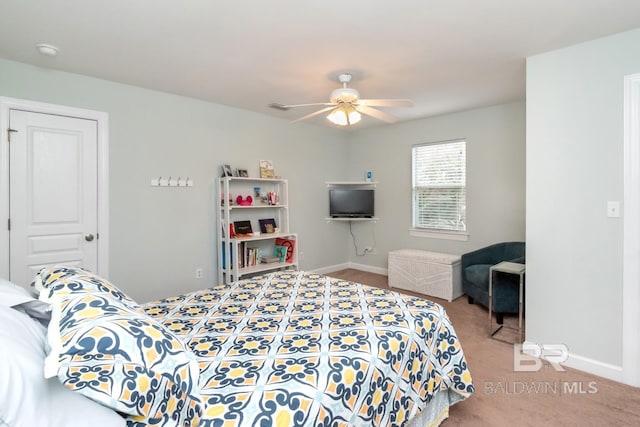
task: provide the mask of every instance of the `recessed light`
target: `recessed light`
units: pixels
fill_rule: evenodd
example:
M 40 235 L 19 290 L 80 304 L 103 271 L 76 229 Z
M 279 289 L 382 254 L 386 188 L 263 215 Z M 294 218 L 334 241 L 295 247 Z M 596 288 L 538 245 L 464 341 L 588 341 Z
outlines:
M 55 46 L 48 44 L 40 43 L 36 45 L 36 46 L 39 52 L 40 53 L 46 56 L 50 56 L 51 57 L 56 56 L 58 52 L 58 48 Z

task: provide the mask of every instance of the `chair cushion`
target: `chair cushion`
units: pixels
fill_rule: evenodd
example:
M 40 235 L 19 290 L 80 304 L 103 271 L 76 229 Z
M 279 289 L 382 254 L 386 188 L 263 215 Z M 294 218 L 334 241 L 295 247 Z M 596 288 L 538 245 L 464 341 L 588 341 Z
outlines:
M 489 271 L 492 265 L 490 264 L 475 264 L 465 268 L 465 274 L 466 280 L 470 282 L 480 288 L 488 291 Z

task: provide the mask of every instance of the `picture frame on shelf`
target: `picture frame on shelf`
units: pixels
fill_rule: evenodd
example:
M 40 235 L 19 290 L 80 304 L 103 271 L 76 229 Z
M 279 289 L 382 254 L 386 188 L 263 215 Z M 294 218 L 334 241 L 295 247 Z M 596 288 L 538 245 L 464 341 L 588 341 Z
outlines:
M 226 164 L 225 164 L 221 166 L 222 171 L 221 176 L 222 177 L 232 177 L 233 175 L 232 170 L 230 165 Z
M 275 232 L 276 224 L 275 219 L 273 218 L 269 218 L 265 219 L 259 219 L 259 221 L 260 229 L 261 233 L 270 234 Z
M 240 177 L 248 177 L 248 170 L 246 169 L 237 169 L 237 176 Z
M 270 179 L 274 178 L 274 171 L 273 162 L 270 160 L 260 160 L 259 164 L 260 170 L 260 178 L 266 179 Z
M 251 234 L 252 234 L 253 230 L 252 229 L 251 222 L 248 220 L 245 220 L 241 221 L 234 221 L 233 223 L 235 234 L 238 237 L 247 236 Z

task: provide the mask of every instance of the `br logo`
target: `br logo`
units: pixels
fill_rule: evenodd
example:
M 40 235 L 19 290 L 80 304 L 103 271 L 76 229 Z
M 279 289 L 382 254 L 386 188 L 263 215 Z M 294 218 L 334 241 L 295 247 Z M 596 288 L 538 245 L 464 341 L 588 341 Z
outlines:
M 561 372 L 566 370 L 560 365 L 567 360 L 569 355 L 567 346 L 563 344 L 546 344 L 542 345 L 534 343 L 525 343 L 521 344 L 514 344 L 514 372 L 534 372 L 538 371 L 542 368 L 544 361 L 548 362 L 556 371 Z

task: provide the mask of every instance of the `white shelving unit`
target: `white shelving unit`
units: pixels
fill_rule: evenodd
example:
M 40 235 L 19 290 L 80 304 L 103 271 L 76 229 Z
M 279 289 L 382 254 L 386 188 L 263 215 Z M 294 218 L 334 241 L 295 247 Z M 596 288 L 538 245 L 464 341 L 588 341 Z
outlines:
M 291 268 L 298 268 L 298 235 L 289 231 L 288 181 L 284 179 L 269 179 L 238 177 L 224 177 L 218 179 L 217 191 L 218 215 L 218 282 L 227 284 L 245 277 L 267 271 Z M 293 241 L 293 246 L 288 253 L 286 262 L 260 263 L 251 265 L 246 259 L 248 250 L 254 248 L 261 248 L 264 257 L 273 255 L 273 249 L 277 238 Z M 237 221 L 250 221 L 253 232 L 260 232 L 259 219 L 274 219 L 279 232 L 269 233 L 262 233 L 245 237 L 230 237 L 230 225 Z M 275 193 L 277 200 L 276 204 L 268 204 L 266 200 L 255 196 L 255 191 L 258 186 L 260 194 Z M 249 196 L 253 197 L 252 205 L 240 205 L 235 201 L 238 195 L 245 199 Z
M 340 188 L 365 189 L 375 188 L 378 183 L 377 181 L 327 181 L 326 184 L 328 188 Z M 324 219 L 328 222 L 334 221 L 335 222 L 357 222 L 376 221 L 380 219 L 378 217 L 364 218 L 337 218 L 327 217 Z

